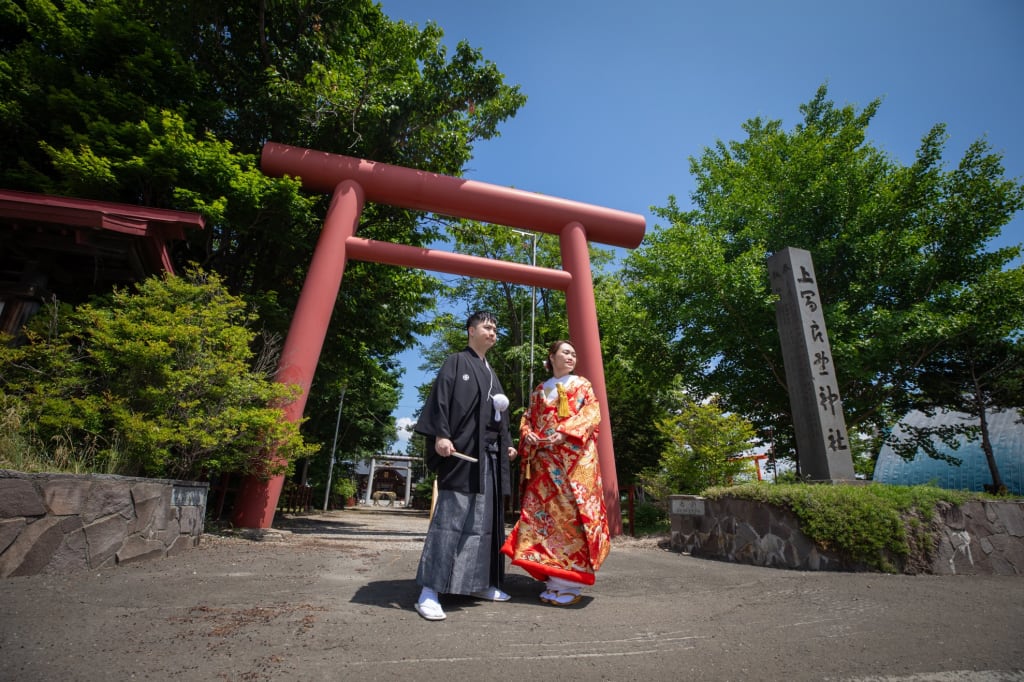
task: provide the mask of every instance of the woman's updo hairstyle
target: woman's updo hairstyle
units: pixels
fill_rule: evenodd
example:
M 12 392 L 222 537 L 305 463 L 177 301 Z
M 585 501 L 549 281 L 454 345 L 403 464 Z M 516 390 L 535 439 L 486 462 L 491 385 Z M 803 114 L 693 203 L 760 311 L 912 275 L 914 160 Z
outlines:
M 551 343 L 548 348 L 548 352 L 543 362 L 543 365 L 546 371 L 551 372 L 553 371 L 550 358 L 557 352 L 561 345 L 566 344 L 571 346 L 575 351 L 575 347 L 569 340 L 560 339 Z

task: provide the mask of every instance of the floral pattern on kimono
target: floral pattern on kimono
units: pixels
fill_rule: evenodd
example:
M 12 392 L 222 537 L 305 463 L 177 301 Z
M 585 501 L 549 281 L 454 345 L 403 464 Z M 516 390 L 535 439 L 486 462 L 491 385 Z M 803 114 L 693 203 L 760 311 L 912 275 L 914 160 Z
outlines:
M 503 553 L 537 580 L 544 580 L 553 576 L 589 585 L 594 584 L 595 574 L 610 550 L 610 538 L 597 450 L 597 435 L 602 413 L 589 380 L 571 374 L 562 384 L 569 416 L 559 416 L 559 395 L 549 400 L 542 384 L 531 393 L 530 404 L 521 421 L 519 450 L 524 478 L 520 518 L 502 548 Z M 565 442 L 558 446 L 542 443 L 534 447 L 527 445 L 523 437 L 531 431 L 546 440 L 557 432 L 565 435 Z

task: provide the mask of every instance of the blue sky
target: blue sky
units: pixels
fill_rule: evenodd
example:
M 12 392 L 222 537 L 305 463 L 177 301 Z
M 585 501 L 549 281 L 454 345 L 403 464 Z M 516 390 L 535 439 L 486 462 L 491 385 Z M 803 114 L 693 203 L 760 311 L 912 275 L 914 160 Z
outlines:
M 819 85 L 827 83 L 832 101 L 861 108 L 877 97 L 883 102 L 868 131 L 870 142 L 904 164 L 910 164 L 921 139 L 935 123 L 947 124 L 946 167 L 955 168 L 968 144 L 983 137 L 1003 156 L 1007 176 L 1024 180 L 1024 3 L 1017 0 L 865 0 L 855 3 L 797 0 L 636 1 L 508 0 L 384 0 L 379 4 L 388 17 L 421 26 L 432 20 L 442 28 L 449 46 L 466 39 L 529 97 L 524 109 L 501 127 L 501 137 L 478 144 L 465 177 L 646 215 L 648 232 L 656 225 L 650 206 L 664 206 L 673 194 L 686 209 L 694 186 L 688 160 L 716 142 L 744 139 L 741 123 L 756 116 L 780 120 L 790 130 L 800 119 L 798 107 L 812 98 Z M 403 398 L 394 416 L 407 419 L 419 407 L 414 386 L 429 379 L 416 369 L 418 353 L 409 353 Z M 1024 215 L 1018 215 L 995 246 L 1024 242 Z

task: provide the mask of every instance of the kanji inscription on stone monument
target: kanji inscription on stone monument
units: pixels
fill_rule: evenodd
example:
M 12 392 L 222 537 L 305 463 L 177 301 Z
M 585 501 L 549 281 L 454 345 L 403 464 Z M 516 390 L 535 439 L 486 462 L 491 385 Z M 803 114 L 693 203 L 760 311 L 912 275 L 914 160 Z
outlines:
M 775 308 L 793 417 L 801 474 L 812 480 L 850 480 L 855 479 L 851 454 L 819 290 L 810 253 L 805 250 L 787 247 L 770 256 L 767 261 L 772 290 L 781 297 Z

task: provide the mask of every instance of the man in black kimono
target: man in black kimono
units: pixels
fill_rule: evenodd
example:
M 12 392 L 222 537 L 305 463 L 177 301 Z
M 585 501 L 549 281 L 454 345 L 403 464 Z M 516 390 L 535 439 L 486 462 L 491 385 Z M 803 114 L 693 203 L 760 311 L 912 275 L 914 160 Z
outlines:
M 439 600 L 440 593 L 468 595 L 493 601 L 507 601 L 510 597 L 500 589 L 504 576 L 504 559 L 499 550 L 504 542 L 503 496 L 511 493 L 509 463 L 517 454 L 511 443 L 506 397 L 498 379 L 484 357 L 497 340 L 497 320 L 491 312 L 476 312 L 467 321 L 468 347 L 447 357 L 438 374 L 414 431 L 426 436 L 427 468 L 436 472 L 438 493 L 417 573 L 417 583 L 423 587 L 415 608 L 426 620 L 442 620 L 446 617 Z

